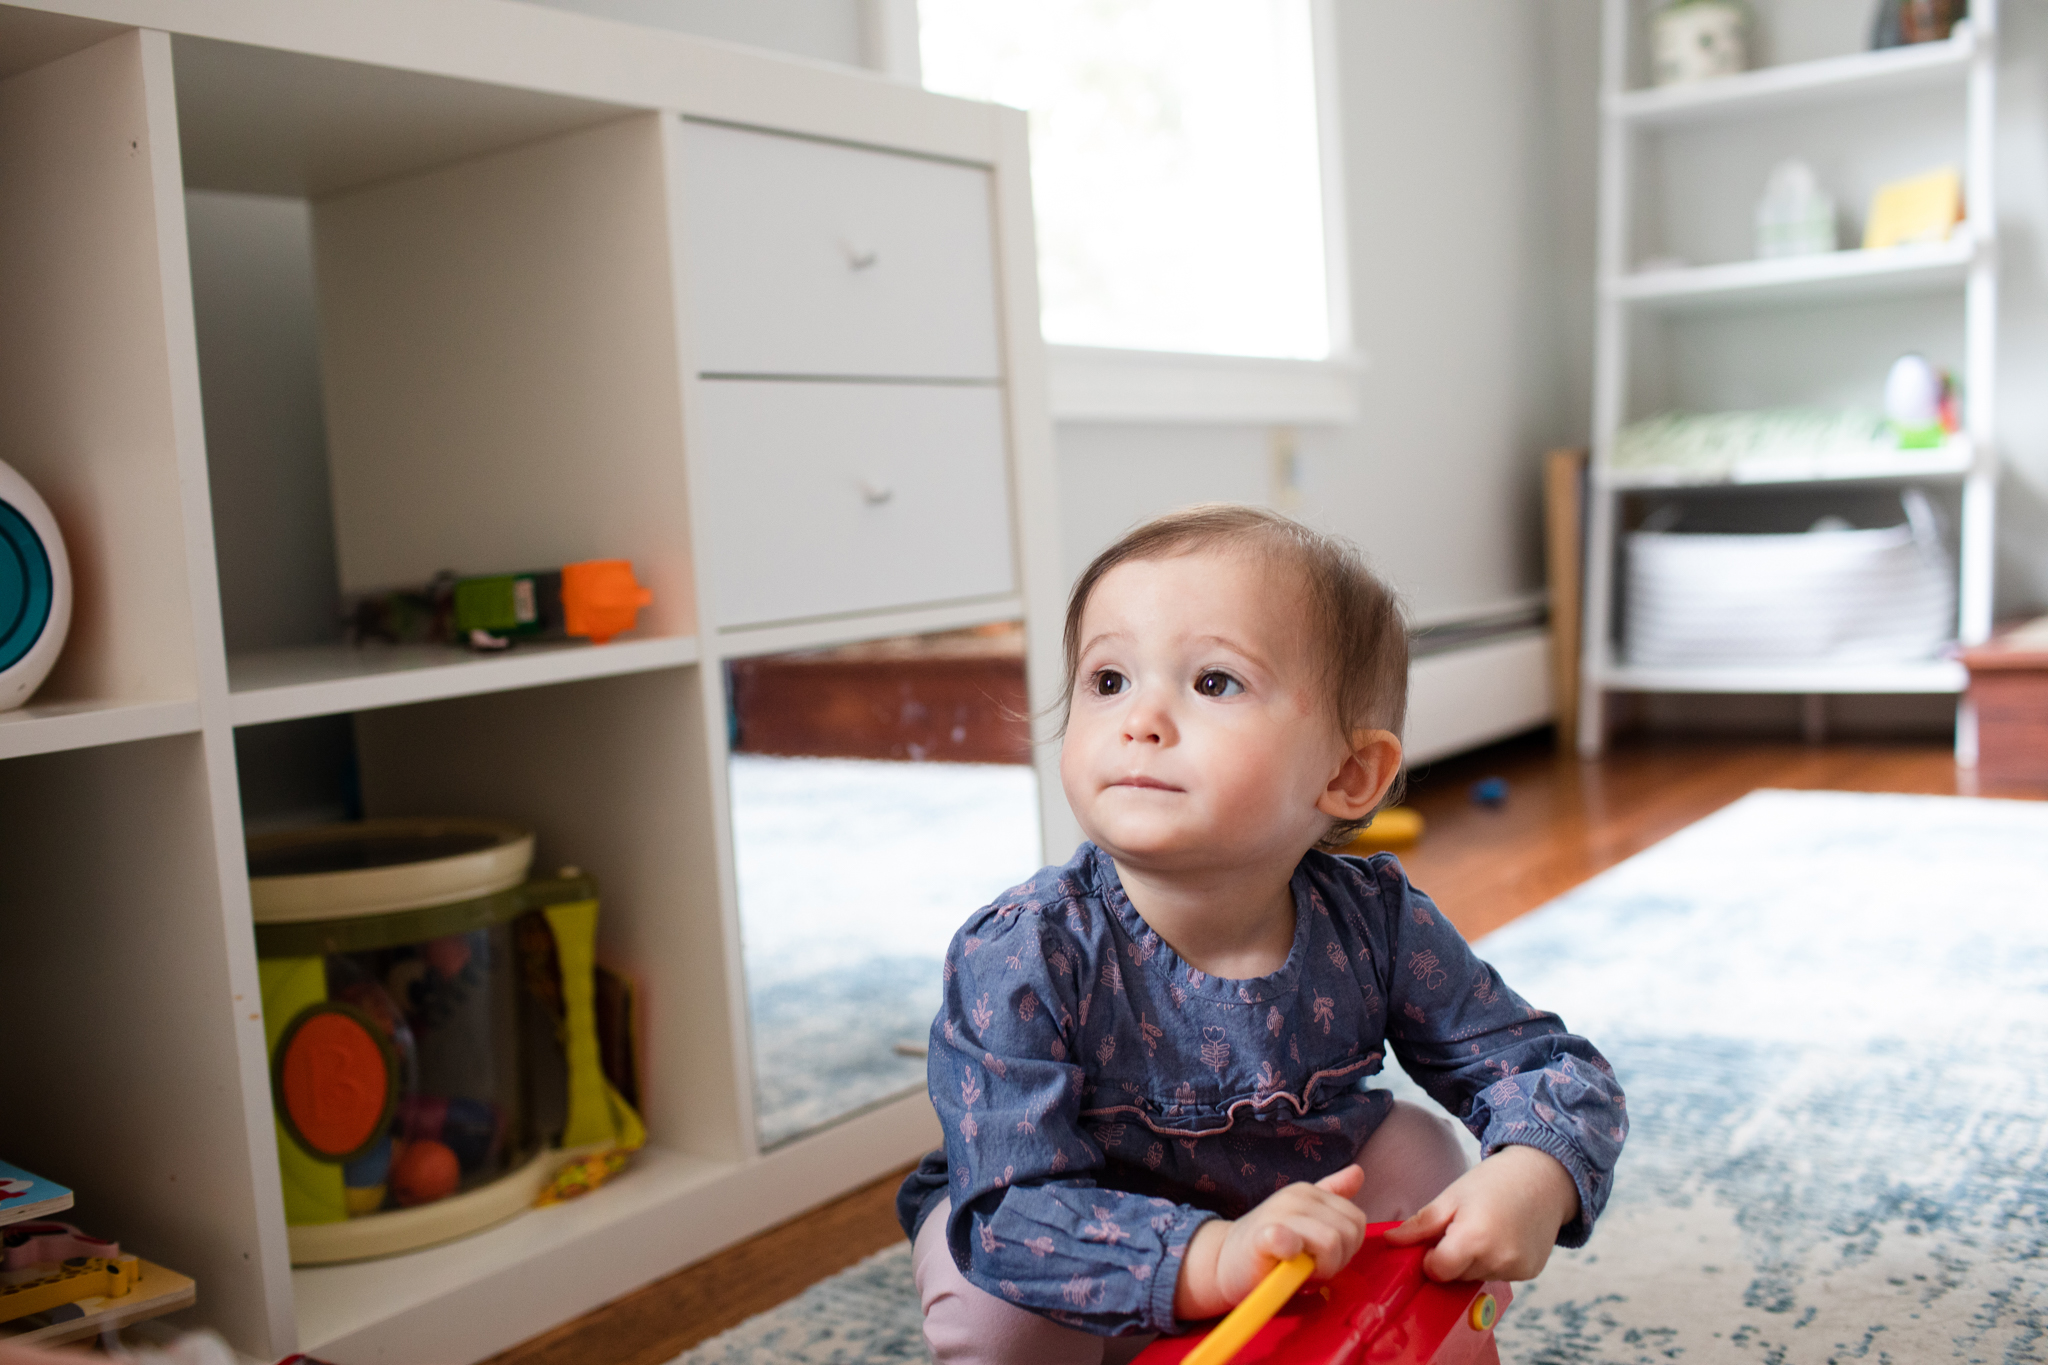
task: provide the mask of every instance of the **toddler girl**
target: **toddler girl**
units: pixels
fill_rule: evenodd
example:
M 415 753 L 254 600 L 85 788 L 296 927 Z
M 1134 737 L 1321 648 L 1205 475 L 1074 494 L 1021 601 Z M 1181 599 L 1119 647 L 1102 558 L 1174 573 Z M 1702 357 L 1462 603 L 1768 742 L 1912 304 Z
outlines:
M 1345 545 L 1259 508 L 1197 506 L 1141 526 L 1097 557 L 1076 584 L 1067 611 L 1062 787 L 1089 842 L 970 918 L 948 948 L 943 1004 L 930 1037 L 929 1084 L 947 1139 L 904 1184 L 898 1207 L 911 1238 L 928 1342 L 939 1362 L 1100 1365 L 1236 1304 L 1277 1261 L 1308 1250 L 1325 1278 L 1351 1259 L 1369 1222 L 1408 1218 L 1390 1242 L 1437 1241 L 1424 1266 L 1437 1279 L 1533 1278 L 1555 1244 L 1581 1244 L 1604 1203 L 1628 1121 L 1607 1062 L 1552 1015 L 1527 1006 L 1468 945 L 1392 859 L 1332 856 L 1388 797 L 1399 776 L 1408 661 L 1405 627 L 1393 597 Z M 1413 1079 L 1478 1136 L 1486 1157 L 1471 1169 L 1447 1123 L 1368 1084 L 1390 1047 Z

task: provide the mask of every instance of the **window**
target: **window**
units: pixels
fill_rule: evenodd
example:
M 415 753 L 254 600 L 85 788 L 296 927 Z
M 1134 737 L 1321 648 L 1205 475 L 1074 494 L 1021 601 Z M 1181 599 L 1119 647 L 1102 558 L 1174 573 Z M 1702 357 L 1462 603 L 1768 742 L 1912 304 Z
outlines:
M 921 63 L 926 86 L 935 90 L 1009 104 L 1029 110 L 1044 336 L 1054 344 L 1319 360 L 1345 347 L 1342 324 L 1333 325 L 1311 0 L 919 0 Z

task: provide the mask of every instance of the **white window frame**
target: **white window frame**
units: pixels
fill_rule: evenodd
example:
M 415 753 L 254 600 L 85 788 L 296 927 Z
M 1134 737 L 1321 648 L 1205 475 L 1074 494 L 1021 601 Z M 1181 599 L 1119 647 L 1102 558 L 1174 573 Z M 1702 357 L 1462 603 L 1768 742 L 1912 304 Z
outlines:
M 1370 360 L 1356 349 L 1353 333 L 1335 0 L 1309 0 L 1315 85 L 1330 356 L 1318 360 L 1292 359 L 1047 344 L 1050 407 L 1056 421 L 1086 423 L 1336 426 L 1357 420 L 1359 379 Z M 865 30 L 871 36 L 871 66 L 896 79 L 922 83 L 916 44 L 918 0 L 863 0 Z

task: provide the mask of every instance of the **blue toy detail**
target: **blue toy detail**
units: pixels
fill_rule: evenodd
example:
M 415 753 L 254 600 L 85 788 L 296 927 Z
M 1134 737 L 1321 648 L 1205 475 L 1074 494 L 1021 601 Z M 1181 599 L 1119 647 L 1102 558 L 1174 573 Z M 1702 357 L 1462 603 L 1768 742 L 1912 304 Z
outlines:
M 1505 778 L 1494 776 L 1482 779 L 1473 785 L 1470 792 L 1471 800 L 1477 804 L 1489 807 L 1498 807 L 1505 804 L 1509 794 L 1509 785 Z
M 54 581 L 48 554 L 28 519 L 9 502 L 0 501 L 0 671 L 16 665 L 29 653 L 48 625 L 54 592 Z

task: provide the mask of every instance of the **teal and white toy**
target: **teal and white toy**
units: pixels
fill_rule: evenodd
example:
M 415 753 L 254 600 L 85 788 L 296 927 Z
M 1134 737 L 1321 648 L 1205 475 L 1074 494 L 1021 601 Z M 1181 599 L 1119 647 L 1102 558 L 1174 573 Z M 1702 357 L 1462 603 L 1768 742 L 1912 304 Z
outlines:
M 71 577 L 63 541 L 49 509 L 33 488 L 8 465 L 0 462 L 0 712 L 23 705 L 47 676 L 63 647 L 69 627 L 72 602 Z

